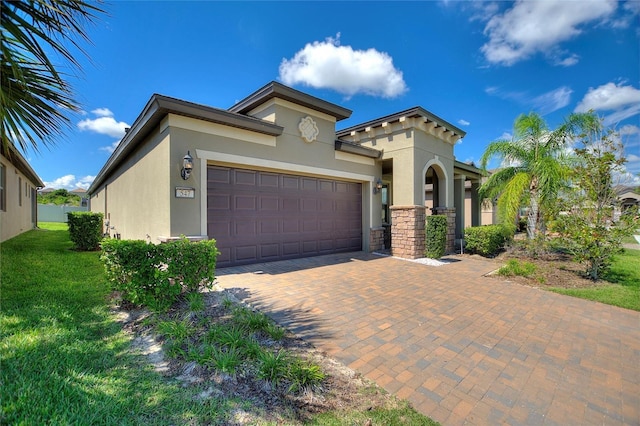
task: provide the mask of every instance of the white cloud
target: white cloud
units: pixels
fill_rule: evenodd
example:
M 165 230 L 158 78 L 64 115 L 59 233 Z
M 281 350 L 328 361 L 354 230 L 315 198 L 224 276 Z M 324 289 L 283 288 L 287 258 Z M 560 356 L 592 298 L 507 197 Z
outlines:
M 630 86 L 624 86 L 618 85 L 612 82 L 610 82 L 595 88 L 590 88 L 588 92 L 580 102 L 575 109 L 576 112 L 585 112 L 589 110 L 618 110 L 627 107 L 631 105 L 640 103 L 640 90 Z
M 532 100 L 534 107 L 543 115 L 547 114 L 567 106 L 570 102 L 572 91 L 569 87 L 564 86 L 538 96 Z
M 526 59 L 537 53 L 542 53 L 550 56 L 556 64 L 566 66 L 576 64 L 578 59 L 576 55 L 558 50 L 558 45 L 579 35 L 582 31 L 581 26 L 589 22 L 606 20 L 615 10 L 617 6 L 616 0 L 560 1 L 539 1 L 517 0 L 513 7 L 502 14 L 491 17 L 485 26 L 484 33 L 490 40 L 482 46 L 481 50 L 489 62 L 509 66 Z
M 586 112 L 590 110 L 599 111 L 614 111 L 604 118 L 604 124 L 607 125 L 615 124 L 635 115 L 640 114 L 640 90 L 630 86 L 625 86 L 610 82 L 595 88 L 590 88 L 587 93 L 574 109 L 575 112 Z
M 579 61 L 579 56 L 575 54 L 569 54 L 569 56 L 563 58 L 561 57 L 565 55 L 560 55 L 553 64 L 566 67 L 572 66 L 578 63 Z
M 78 188 L 87 189 L 91 184 L 96 177 L 89 175 L 84 177 L 78 178 L 73 174 L 69 174 L 64 176 L 57 178 L 52 181 L 45 181 L 44 183 L 46 188 L 62 189 L 73 190 Z
M 119 122 L 114 119 L 113 114 L 108 108 L 99 108 L 92 111 L 92 112 L 97 118 L 92 119 L 88 118 L 78 122 L 77 126 L 82 131 L 91 131 L 96 133 L 103 134 L 113 137 L 122 138 L 125 134 L 125 128 L 130 127 L 130 125 L 125 122 Z
M 621 127 L 618 131 L 621 137 L 622 136 L 628 136 L 638 134 L 640 134 L 640 127 L 633 125 L 628 124 Z
M 623 15 L 616 20 L 612 21 L 611 26 L 614 28 L 627 28 L 633 23 L 637 23 L 638 17 L 636 16 L 640 15 L 640 2 L 636 0 L 629 0 L 624 3 L 622 7 Z M 637 29 L 636 33 L 640 32 L 640 29 Z
M 98 108 L 91 111 L 93 114 L 99 117 L 111 117 L 114 115 L 112 111 L 107 108 Z
M 114 141 L 111 145 L 105 146 L 99 148 L 100 150 L 105 151 L 110 154 L 113 153 L 119 144 L 121 140 L 116 140 L 118 141 Z
M 360 93 L 387 98 L 393 98 L 403 94 L 408 90 L 403 78 L 403 73 L 394 67 L 392 57 L 385 52 L 380 52 L 372 48 L 365 50 L 355 50 L 350 46 L 340 46 L 340 33 L 334 38 L 330 37 L 321 42 L 317 41 L 307 44 L 290 59 L 283 59 L 279 68 L 279 78 L 285 84 L 290 85 L 301 84 L 317 88 L 328 88 L 348 96 L 352 96 Z
M 462 125 L 463 126 L 469 126 L 471 123 L 468 121 L 463 119 L 459 119 L 461 120 L 458 120 L 458 124 Z

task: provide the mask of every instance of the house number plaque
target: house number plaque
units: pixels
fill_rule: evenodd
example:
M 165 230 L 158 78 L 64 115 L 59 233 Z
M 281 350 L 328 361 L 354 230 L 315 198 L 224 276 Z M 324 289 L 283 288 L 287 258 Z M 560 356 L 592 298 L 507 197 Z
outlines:
M 178 198 L 195 198 L 195 188 L 185 187 L 176 187 L 175 190 L 175 197 Z

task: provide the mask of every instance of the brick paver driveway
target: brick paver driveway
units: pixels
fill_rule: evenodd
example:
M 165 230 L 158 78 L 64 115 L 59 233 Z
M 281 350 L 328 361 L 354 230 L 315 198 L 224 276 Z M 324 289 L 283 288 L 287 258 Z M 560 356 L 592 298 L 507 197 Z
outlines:
M 482 277 L 496 267 L 492 262 L 470 258 L 437 267 L 359 252 L 217 270 L 218 282 L 224 288 L 233 289 L 238 297 L 267 312 L 279 322 L 340 361 L 363 374 L 399 397 L 407 399 L 420 411 L 445 425 L 467 424 L 490 425 L 500 424 L 531 425 L 640 424 L 640 313 Z

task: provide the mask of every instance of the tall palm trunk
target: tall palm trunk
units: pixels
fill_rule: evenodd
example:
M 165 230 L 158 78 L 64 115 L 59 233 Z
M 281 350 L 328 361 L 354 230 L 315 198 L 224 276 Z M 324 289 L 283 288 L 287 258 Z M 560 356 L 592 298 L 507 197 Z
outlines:
M 527 235 L 528 239 L 533 240 L 537 234 L 538 226 L 537 228 L 538 222 L 539 208 L 538 201 L 536 196 L 532 194 L 530 208 L 528 212 L 527 221 Z

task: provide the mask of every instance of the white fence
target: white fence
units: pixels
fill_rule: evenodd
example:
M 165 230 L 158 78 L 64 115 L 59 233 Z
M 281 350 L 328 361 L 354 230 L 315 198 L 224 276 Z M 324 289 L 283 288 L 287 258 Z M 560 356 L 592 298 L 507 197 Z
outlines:
M 67 222 L 67 212 L 88 211 L 88 207 L 69 206 L 65 205 L 42 204 L 38 204 L 37 207 L 38 222 Z

